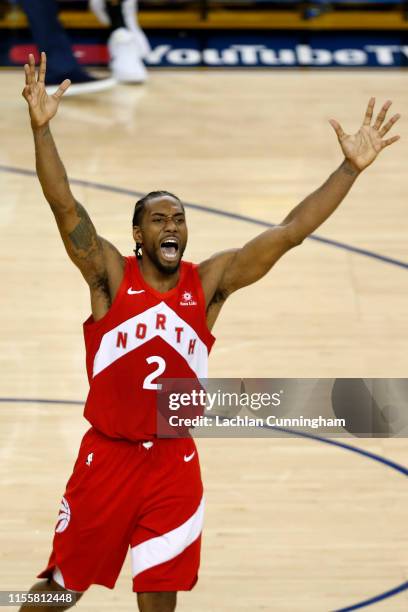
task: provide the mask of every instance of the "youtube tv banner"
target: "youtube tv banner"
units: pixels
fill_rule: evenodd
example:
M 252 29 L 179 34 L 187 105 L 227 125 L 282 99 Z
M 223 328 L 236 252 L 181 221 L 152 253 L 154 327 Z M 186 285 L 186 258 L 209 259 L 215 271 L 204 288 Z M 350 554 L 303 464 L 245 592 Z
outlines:
M 151 68 L 190 68 L 195 67 L 218 68 L 263 68 L 267 69 L 314 68 L 400 68 L 408 66 L 408 32 L 359 32 L 261 31 L 257 32 L 227 31 L 156 31 L 148 29 L 147 33 L 152 49 L 145 65 Z M 106 66 L 109 60 L 106 44 L 107 34 L 105 30 L 82 30 L 69 30 L 74 52 L 80 64 L 95 66 Z M 24 64 L 29 52 L 38 52 L 28 30 L 12 30 L 2 29 L 0 33 L 0 66 L 18 66 Z

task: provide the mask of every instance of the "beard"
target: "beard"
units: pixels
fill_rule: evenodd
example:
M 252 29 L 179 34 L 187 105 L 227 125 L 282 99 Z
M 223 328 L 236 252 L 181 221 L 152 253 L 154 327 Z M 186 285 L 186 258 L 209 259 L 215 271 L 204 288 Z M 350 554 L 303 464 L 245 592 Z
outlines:
M 184 253 L 185 247 L 180 250 L 180 256 L 177 262 L 168 262 L 168 264 L 163 264 L 157 255 L 155 251 L 150 252 L 150 250 L 143 246 L 143 251 L 147 254 L 149 258 L 158 270 L 164 275 L 170 276 L 177 272 L 180 266 L 182 257 Z
M 173 264 L 169 264 L 168 266 L 162 264 L 158 258 L 154 258 L 152 261 L 157 268 L 162 274 L 170 276 L 177 272 L 180 266 L 181 260 L 181 258 L 177 263 Z

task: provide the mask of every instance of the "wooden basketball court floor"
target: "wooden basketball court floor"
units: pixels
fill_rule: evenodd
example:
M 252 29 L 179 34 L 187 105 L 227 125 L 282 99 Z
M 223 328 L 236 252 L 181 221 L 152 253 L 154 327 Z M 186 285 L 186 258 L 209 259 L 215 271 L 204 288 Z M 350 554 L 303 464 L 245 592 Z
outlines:
M 98 230 L 126 253 L 131 253 L 131 216 L 135 193 L 164 188 L 177 193 L 184 201 L 206 206 L 209 210 L 188 209 L 190 238 L 186 257 L 197 262 L 218 250 L 242 244 L 264 227 L 220 213 L 234 213 L 265 222 L 279 222 L 300 199 L 318 186 L 341 161 L 338 143 L 326 120 L 336 117 L 347 131 L 358 129 L 369 96 L 394 100 L 395 111 L 403 113 L 398 130 L 403 139 L 382 153 L 378 161 L 363 174 L 338 212 L 317 232 L 321 236 L 371 252 L 373 257 L 310 239 L 284 257 L 264 280 L 232 296 L 214 327 L 218 340 L 212 355 L 210 375 L 216 377 L 407 377 L 408 148 L 407 74 L 403 72 L 291 71 L 155 71 L 146 87 L 121 86 L 104 93 L 64 100 L 52 129 L 70 177 L 83 182 L 73 185 L 75 196 L 86 206 Z M 397 588 L 408 581 L 407 490 L 406 474 L 369 457 L 333 445 L 291 436 L 264 440 L 199 440 L 207 503 L 201 577 L 193 593 L 180 595 L 180 611 L 209 612 L 264 610 L 280 612 L 328 612 L 369 600 L 372 609 L 396 612 L 408 610 L 408 591 Z M 3 71 L 0 75 L 1 186 L 0 239 L 2 281 L 0 447 L 2 492 L 0 589 L 28 589 L 47 559 L 59 503 L 86 425 L 80 404 L 49 403 L 45 400 L 83 401 L 87 391 L 81 323 L 89 314 L 87 290 L 80 275 L 67 258 L 35 177 L 33 149 L 19 71 Z M 114 592 L 94 586 L 79 604 L 82 610 L 135 610 L 130 577 L 130 563 L 126 562 Z M 345 442 L 406 467 L 408 462 L 406 439 L 349 439 Z M 381 596 L 395 587 L 398 592 L 390 598 Z

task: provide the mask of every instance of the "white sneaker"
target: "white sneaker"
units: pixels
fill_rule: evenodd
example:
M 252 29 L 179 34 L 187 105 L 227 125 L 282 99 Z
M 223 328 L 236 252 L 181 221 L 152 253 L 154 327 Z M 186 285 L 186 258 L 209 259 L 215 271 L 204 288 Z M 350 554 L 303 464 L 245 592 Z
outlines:
M 125 28 L 118 28 L 112 32 L 108 40 L 108 47 L 110 55 L 110 67 L 114 78 L 120 82 L 143 83 L 147 78 L 147 71 L 141 59 L 138 39 L 135 33 Z

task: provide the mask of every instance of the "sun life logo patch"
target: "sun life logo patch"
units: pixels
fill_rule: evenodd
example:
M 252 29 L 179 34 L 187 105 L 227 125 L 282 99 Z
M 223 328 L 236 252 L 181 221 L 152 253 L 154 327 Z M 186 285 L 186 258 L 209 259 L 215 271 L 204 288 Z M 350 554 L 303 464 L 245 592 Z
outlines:
M 185 306 L 193 306 L 197 305 L 197 303 L 194 299 L 192 294 L 188 291 L 186 291 L 182 294 L 182 298 L 180 302 L 180 305 Z

